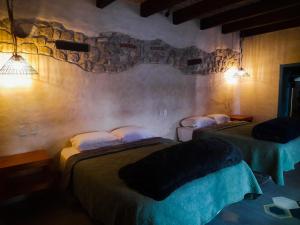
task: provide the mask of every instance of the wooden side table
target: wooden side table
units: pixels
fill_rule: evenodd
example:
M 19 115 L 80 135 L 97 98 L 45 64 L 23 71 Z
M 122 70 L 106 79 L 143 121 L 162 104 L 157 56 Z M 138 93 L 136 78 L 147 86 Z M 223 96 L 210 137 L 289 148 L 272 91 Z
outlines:
M 233 121 L 243 121 L 252 122 L 253 120 L 253 116 L 243 115 L 230 115 L 230 119 Z
M 48 154 L 45 150 L 38 150 L 9 156 L 0 157 L 0 200 L 3 200 L 20 195 L 28 194 L 37 191 L 49 188 L 53 182 L 52 169 L 52 160 Z

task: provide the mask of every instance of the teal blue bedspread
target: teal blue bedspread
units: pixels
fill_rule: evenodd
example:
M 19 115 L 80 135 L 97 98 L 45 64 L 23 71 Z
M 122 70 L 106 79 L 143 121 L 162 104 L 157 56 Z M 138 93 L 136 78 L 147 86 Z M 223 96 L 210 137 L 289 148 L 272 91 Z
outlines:
M 244 161 L 234 166 L 229 167 L 195 180 L 184 185 L 175 191 L 168 197 L 162 201 L 156 201 L 148 197 L 144 196 L 129 188 L 126 185 L 118 176 L 119 168 L 127 164 L 138 160 L 153 152 L 166 147 L 166 144 L 158 144 L 134 149 L 84 160 L 79 162 L 74 166 L 72 184 L 74 193 L 78 198 L 91 217 L 105 225 L 199 225 L 208 223 L 221 210 L 228 205 L 243 200 L 245 194 L 250 193 L 262 194 L 261 190 L 251 170 Z
M 300 137 L 293 140 L 285 144 L 282 144 L 273 142 L 254 139 L 251 134 L 252 129 L 255 124 L 251 123 L 245 125 L 237 126 L 219 130 L 207 130 L 203 132 L 197 132 L 196 138 L 217 137 L 231 142 L 236 145 L 240 148 L 243 154 L 245 161 L 249 164 L 253 171 L 269 174 L 277 184 L 284 185 L 284 172 L 294 169 L 296 163 L 300 162 Z

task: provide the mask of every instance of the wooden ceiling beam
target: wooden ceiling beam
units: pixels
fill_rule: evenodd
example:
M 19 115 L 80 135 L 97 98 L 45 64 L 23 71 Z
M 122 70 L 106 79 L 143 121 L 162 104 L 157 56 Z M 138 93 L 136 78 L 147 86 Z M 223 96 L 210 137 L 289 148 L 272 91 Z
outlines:
M 201 29 L 207 29 L 216 26 L 228 23 L 234 21 L 242 19 L 253 16 L 256 16 L 268 12 L 276 10 L 290 6 L 298 3 L 299 5 L 299 0 L 262 0 L 262 1 L 230 10 L 208 17 L 201 19 L 200 28 Z
M 173 15 L 173 24 L 179 24 L 195 18 L 199 18 L 204 15 L 208 13 L 223 7 L 237 3 L 246 0 L 203 0 L 199 2 L 187 7 L 174 12 Z
M 233 32 L 252 28 L 261 26 L 278 22 L 282 22 L 288 20 L 290 20 L 299 16 L 300 9 L 300 5 L 290 7 L 260 15 L 233 22 L 226 24 L 225 23 L 222 27 L 222 33 L 229 33 Z
M 103 8 L 115 1 L 116 0 L 96 0 L 96 6 L 99 8 Z
M 300 26 L 300 17 L 297 17 L 297 18 L 290 20 L 289 20 L 282 22 L 271 24 L 263 26 L 245 30 L 243 30 L 240 32 L 240 36 L 243 37 L 248 37 L 252 36 L 266 33 L 281 30 Z
M 147 17 L 161 11 L 169 8 L 175 5 L 185 1 L 186 0 L 147 0 L 141 4 L 140 13 L 141 16 L 143 17 Z

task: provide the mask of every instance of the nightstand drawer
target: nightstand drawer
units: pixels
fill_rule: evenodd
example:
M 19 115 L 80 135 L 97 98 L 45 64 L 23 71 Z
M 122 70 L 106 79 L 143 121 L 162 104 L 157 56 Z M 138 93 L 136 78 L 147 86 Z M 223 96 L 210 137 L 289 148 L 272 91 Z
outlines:
M 0 193 L 0 200 L 2 200 L 19 195 L 27 194 L 44 189 L 49 188 L 53 182 L 55 177 L 52 168 L 52 161 L 45 150 L 38 150 L 40 151 L 29 152 L 16 155 L 6 156 L 0 158 L 0 178 L 1 182 Z
M 253 116 L 243 115 L 230 115 L 231 122 L 232 121 L 243 121 L 252 122 L 253 120 Z
M 46 174 L 43 172 L 41 173 L 36 173 L 19 176 L 6 177 L 5 183 L 3 186 L 3 192 L 4 193 L 0 194 L 1 198 L 7 198 L 22 194 L 26 194 L 40 190 L 48 188 L 51 184 L 53 180 L 50 173 Z

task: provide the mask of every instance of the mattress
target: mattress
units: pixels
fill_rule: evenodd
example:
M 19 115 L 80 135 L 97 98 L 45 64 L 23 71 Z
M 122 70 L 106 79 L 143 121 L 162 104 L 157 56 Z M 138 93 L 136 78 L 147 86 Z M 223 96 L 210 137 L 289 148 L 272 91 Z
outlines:
M 81 152 L 77 149 L 73 147 L 67 147 L 63 149 L 62 149 L 60 153 L 60 167 L 61 171 L 63 171 L 66 165 L 67 160 L 72 156 L 80 153 Z
M 251 133 L 253 128 L 257 124 L 251 123 L 245 123 L 238 126 L 224 128 L 222 129 L 216 129 L 194 130 L 194 138 L 203 138 L 216 137 L 230 142 L 234 144 L 239 147 L 243 155 L 244 160 L 249 164 L 253 171 L 254 171 L 270 175 L 275 182 L 280 185 L 284 185 L 284 172 L 289 171 L 295 168 L 296 163 L 300 162 L 300 137 L 293 140 L 285 144 L 268 141 L 259 140 L 252 137 Z
M 189 141 L 193 139 L 193 135 L 195 131 L 204 131 L 208 129 L 225 129 L 230 127 L 234 127 L 250 123 L 246 121 L 228 121 L 230 122 L 223 123 L 201 128 L 193 127 L 178 127 L 177 130 L 177 136 L 179 141 L 184 142 Z
M 156 201 L 151 198 L 145 196 L 128 187 L 118 176 L 119 169 L 127 164 L 132 163 L 152 153 L 163 149 L 176 143 L 169 140 L 168 142 L 163 141 L 150 145 L 136 146 L 133 148 L 121 148 L 120 151 L 92 157 L 80 157 L 81 154 L 91 154 L 93 150 L 75 155 L 67 160 L 67 168 L 71 168 L 68 163 L 72 160 L 72 180 L 70 180 L 70 185 L 75 195 L 92 218 L 106 225 L 164 225 L 168 224 L 177 225 L 199 225 L 208 223 L 222 209 L 228 205 L 242 200 L 246 194 L 250 193 L 261 194 L 261 190 L 251 170 L 245 162 L 217 171 L 206 176 L 192 181 L 180 187 L 165 199 L 161 201 Z M 77 162 L 73 160 L 79 158 Z

